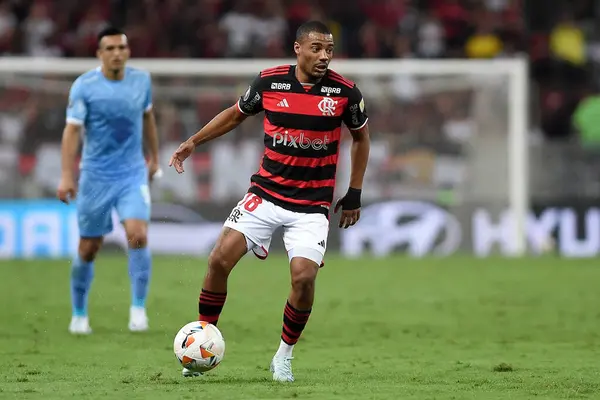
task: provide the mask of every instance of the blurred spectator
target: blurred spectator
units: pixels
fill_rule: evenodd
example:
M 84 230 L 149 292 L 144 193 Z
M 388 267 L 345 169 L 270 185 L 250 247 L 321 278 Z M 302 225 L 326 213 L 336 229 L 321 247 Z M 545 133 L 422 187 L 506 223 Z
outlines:
M 90 3 L 94 4 L 86 10 L 83 17 L 79 23 L 75 32 L 75 38 L 74 55 L 81 57 L 84 57 L 95 53 L 97 48 L 97 35 L 103 28 L 107 26 L 108 22 L 100 5 L 100 3 Z
M 235 2 L 233 9 L 225 14 L 220 21 L 219 26 L 227 35 L 227 49 L 224 56 L 229 57 L 252 57 L 253 45 L 256 40 L 255 36 L 259 22 L 259 20 L 252 14 L 251 3 L 249 0 L 241 0 Z
M 406 11 L 406 6 L 407 0 L 362 0 L 360 3 L 363 13 L 377 26 L 384 29 L 392 29 L 396 28 L 405 15 Z
M 33 3 L 28 16 L 23 23 L 23 31 L 25 35 L 25 50 L 29 55 L 36 56 L 62 56 L 62 50 L 57 46 L 50 43 L 55 34 L 56 26 L 50 14 L 49 4 L 39 0 Z
M 444 32 L 440 22 L 436 17 L 433 11 L 427 11 L 419 24 L 417 32 L 417 56 L 425 58 L 434 58 L 441 57 L 443 54 L 445 49 L 444 36 Z
M 577 105 L 577 100 L 572 93 L 563 91 L 556 89 L 543 89 L 540 95 L 541 103 L 541 115 L 540 124 L 547 138 L 555 140 L 565 140 L 570 136 L 571 130 L 571 117 Z
M 14 35 L 17 24 L 17 18 L 12 14 L 10 4 L 9 2 L 0 2 L 0 53 L 10 53 L 13 46 Z
M 484 2 L 487 9 L 494 12 L 500 12 L 505 10 L 509 5 L 510 4 L 510 0 L 485 0 Z
M 446 43 L 446 47 L 452 55 L 457 51 L 462 54 L 461 50 L 464 45 L 469 26 L 469 13 L 459 0 L 432 0 L 432 5 L 431 9 L 435 11 L 444 28 Z
M 378 32 L 377 27 L 372 21 L 368 21 L 361 27 L 360 34 L 360 43 L 362 47 L 361 51 L 364 57 L 369 58 L 381 58 L 382 50 L 382 44 L 380 40 Z
M 285 45 L 285 41 L 288 28 L 285 16 L 285 11 L 283 6 L 281 0 L 264 0 L 260 12 L 254 25 L 255 30 L 254 35 L 256 38 L 256 45 L 260 48 L 259 52 L 259 56 L 264 57 L 283 57 L 283 50 Z
M 557 58 L 579 66 L 583 65 L 586 61 L 585 48 L 585 38 L 583 32 L 574 22 L 569 13 L 564 13 L 560 21 L 552 30 L 550 34 L 550 47 L 553 54 Z
M 486 11 L 480 11 L 480 18 L 476 18 L 476 29 L 473 35 L 470 36 L 466 43 L 465 48 L 466 55 L 470 58 L 495 58 L 503 49 L 503 45 L 502 41 L 494 28 L 494 15 Z

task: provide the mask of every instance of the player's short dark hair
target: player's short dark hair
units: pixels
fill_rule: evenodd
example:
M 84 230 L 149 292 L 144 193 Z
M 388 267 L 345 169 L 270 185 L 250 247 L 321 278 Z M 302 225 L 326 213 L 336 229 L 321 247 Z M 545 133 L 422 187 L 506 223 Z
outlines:
M 330 29 L 323 23 L 319 21 L 309 21 L 304 23 L 297 29 L 296 34 L 296 41 L 299 41 L 313 32 L 323 34 L 331 34 Z
M 116 27 L 110 26 L 103 29 L 98 33 L 97 37 L 97 41 L 98 45 L 99 45 L 102 39 L 106 36 L 125 35 L 124 31 Z

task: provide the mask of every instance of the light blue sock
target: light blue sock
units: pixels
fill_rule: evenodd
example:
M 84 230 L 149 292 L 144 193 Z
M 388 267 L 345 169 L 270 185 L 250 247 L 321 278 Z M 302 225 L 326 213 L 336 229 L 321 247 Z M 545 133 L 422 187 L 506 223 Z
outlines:
M 88 316 L 88 295 L 94 275 L 94 265 L 93 261 L 89 262 L 82 261 L 78 256 L 72 260 L 71 277 L 71 289 L 72 311 L 73 316 Z
M 132 302 L 131 306 L 138 307 L 145 307 L 146 300 L 148 292 L 148 288 L 151 272 L 151 255 L 148 247 L 136 249 L 128 249 L 129 271 L 129 275 L 131 280 Z

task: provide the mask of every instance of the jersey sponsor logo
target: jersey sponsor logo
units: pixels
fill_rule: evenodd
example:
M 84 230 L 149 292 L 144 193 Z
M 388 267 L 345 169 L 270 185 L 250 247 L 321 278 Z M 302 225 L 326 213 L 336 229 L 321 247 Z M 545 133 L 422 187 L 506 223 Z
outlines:
M 321 93 L 332 94 L 340 94 L 341 92 L 341 88 L 337 88 L 324 86 L 322 87 L 321 88 Z
M 328 97 L 324 97 L 318 104 L 318 107 L 322 114 L 326 116 L 331 116 L 335 115 L 336 106 L 339 102 Z
M 327 150 L 328 148 L 329 138 L 327 134 L 321 139 L 312 139 L 305 137 L 304 133 L 301 133 L 297 136 L 291 135 L 286 131 L 282 133 L 278 132 L 273 135 L 273 146 L 275 147 L 281 145 L 290 147 L 303 149 L 307 149 L 311 148 L 315 150 Z
M 289 83 L 284 83 L 274 82 L 272 83 L 271 84 L 271 89 L 274 90 L 290 90 L 291 88 L 291 84 Z

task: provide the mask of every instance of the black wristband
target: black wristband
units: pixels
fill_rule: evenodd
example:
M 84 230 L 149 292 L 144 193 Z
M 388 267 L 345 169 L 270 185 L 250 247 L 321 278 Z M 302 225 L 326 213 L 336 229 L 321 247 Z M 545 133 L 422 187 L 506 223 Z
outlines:
M 342 207 L 343 210 L 353 210 L 357 209 L 361 207 L 361 189 L 358 189 L 350 187 L 346 195 L 345 195 Z

